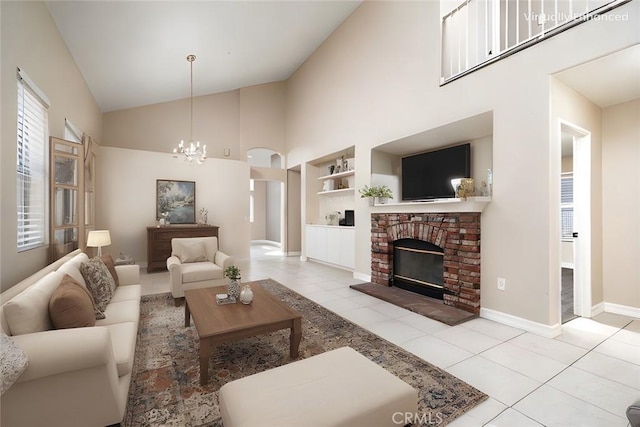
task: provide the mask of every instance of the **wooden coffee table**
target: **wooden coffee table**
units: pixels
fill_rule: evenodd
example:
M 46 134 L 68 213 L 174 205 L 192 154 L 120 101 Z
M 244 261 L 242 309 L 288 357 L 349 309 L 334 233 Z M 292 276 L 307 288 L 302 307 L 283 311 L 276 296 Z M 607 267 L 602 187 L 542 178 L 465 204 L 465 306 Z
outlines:
M 216 294 L 228 292 L 226 286 L 188 290 L 184 290 L 185 300 L 185 327 L 190 327 L 190 318 L 193 318 L 200 342 L 199 358 L 200 366 L 200 383 L 205 386 L 208 382 L 208 368 L 212 345 L 255 336 L 287 328 L 291 329 L 290 338 L 290 358 L 297 358 L 299 353 L 299 346 L 302 336 L 301 322 L 302 318 L 299 313 L 276 298 L 256 282 L 250 283 L 254 296 L 253 301 L 249 306 L 238 302 L 234 304 L 220 305 L 216 304 Z

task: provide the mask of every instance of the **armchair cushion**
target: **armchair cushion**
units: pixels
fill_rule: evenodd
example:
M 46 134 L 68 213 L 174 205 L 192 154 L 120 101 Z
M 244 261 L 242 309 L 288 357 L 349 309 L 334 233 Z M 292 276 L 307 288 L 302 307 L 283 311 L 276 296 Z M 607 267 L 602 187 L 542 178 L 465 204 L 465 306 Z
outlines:
M 194 242 L 184 242 L 181 246 L 181 252 L 178 256 L 182 263 L 192 263 L 199 262 L 208 261 L 206 254 L 206 250 L 205 245 L 202 241 L 196 241 Z
M 210 262 L 200 262 L 196 263 L 185 264 L 181 266 L 182 273 L 182 283 L 190 283 L 208 280 L 223 279 L 224 277 L 222 268 L 217 265 Z
M 197 262 L 205 261 L 214 262 L 215 255 L 218 250 L 218 241 L 217 237 L 196 237 L 192 238 L 173 238 L 171 242 L 172 248 L 172 256 L 177 256 L 182 263 Z

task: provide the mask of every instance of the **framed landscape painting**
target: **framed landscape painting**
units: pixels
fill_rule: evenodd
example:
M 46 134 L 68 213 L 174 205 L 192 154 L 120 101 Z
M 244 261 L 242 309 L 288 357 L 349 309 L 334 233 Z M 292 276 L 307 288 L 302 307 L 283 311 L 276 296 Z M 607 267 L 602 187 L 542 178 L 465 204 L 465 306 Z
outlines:
M 195 224 L 195 182 L 189 181 L 163 180 L 157 179 L 157 186 L 156 220 L 165 219 L 168 223 L 175 224 Z

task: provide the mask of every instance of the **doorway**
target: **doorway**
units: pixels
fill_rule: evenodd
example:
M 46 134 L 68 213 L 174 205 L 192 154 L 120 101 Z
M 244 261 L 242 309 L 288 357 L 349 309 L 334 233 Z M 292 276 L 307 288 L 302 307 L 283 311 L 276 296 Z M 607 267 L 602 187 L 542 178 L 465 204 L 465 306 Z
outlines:
M 276 256 L 282 256 L 284 248 L 284 231 L 283 227 L 285 215 L 284 211 L 285 189 L 284 181 L 286 174 L 283 168 L 283 160 L 281 155 L 271 149 L 261 148 L 248 149 L 247 160 L 251 167 L 250 194 L 251 250 L 251 258 L 260 258 Z
M 561 318 L 563 323 L 578 317 L 591 317 L 592 310 L 590 258 L 591 260 L 591 137 L 590 132 L 567 122 L 561 121 L 560 131 L 561 135 L 561 162 L 562 166 L 560 179 L 561 193 L 561 252 L 562 256 L 560 276 L 561 280 Z

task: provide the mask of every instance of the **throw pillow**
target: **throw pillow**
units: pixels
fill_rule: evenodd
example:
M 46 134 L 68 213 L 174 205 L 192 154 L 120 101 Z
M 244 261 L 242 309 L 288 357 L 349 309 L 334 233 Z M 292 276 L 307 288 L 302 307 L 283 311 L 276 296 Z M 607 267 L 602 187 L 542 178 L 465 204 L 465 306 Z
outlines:
M 180 257 L 182 263 L 187 263 L 207 261 L 205 244 L 202 242 L 197 242 L 195 243 L 184 243 Z
M 12 338 L 8 336 L 2 331 L 0 331 L 0 394 L 4 394 L 17 380 L 26 369 L 29 362 L 27 354 L 15 342 Z
M 59 329 L 94 326 L 96 322 L 96 314 L 94 310 L 94 303 L 93 299 L 87 290 L 70 276 L 66 274 L 63 279 L 54 292 L 49 302 L 49 314 L 54 328 Z
M 115 266 L 114 260 L 110 254 L 103 254 L 101 259 L 105 264 L 113 278 L 115 283 L 115 286 L 118 287 L 119 285 L 119 281 Z
M 114 280 L 103 261 L 99 257 L 95 257 L 83 262 L 80 266 L 80 271 L 85 280 L 88 288 L 94 299 L 97 309 L 104 312 L 115 291 L 115 284 Z

